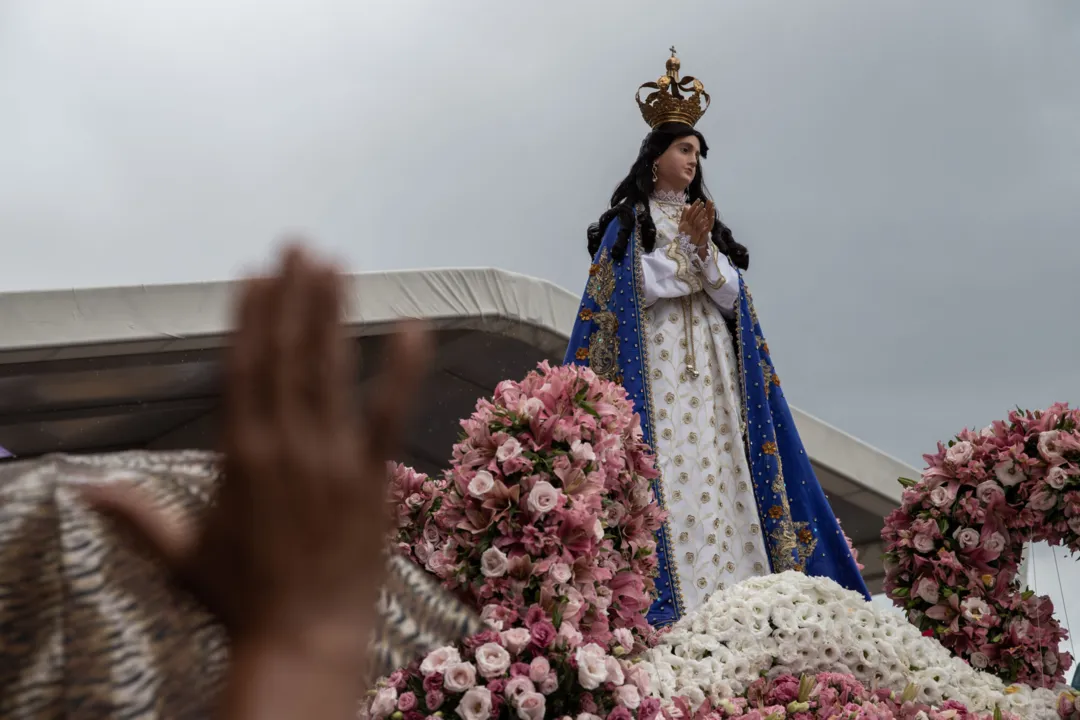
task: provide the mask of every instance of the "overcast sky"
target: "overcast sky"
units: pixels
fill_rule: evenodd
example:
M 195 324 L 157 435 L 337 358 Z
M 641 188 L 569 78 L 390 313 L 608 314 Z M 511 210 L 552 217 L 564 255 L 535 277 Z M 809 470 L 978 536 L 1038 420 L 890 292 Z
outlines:
M 484 0 L 156 0 L 2 0 L 0 9 L 0 291 L 223 279 L 264 256 L 284 230 L 305 230 L 359 271 L 444 266 L 494 266 L 537 275 L 579 293 L 588 267 L 583 228 L 598 215 L 647 131 L 632 99 L 638 84 L 661 75 L 668 45 L 677 45 L 685 72 L 703 79 L 714 101 L 700 126 L 713 148 L 705 172 L 723 215 L 752 253 L 751 287 L 792 403 L 914 465 L 942 437 L 1002 416 L 1011 406 L 1040 407 L 1056 400 L 1080 401 L 1080 335 L 1076 322 L 1080 250 L 1080 3 L 1075 0 L 858 0 L 679 2 L 614 1 L 515 3 Z

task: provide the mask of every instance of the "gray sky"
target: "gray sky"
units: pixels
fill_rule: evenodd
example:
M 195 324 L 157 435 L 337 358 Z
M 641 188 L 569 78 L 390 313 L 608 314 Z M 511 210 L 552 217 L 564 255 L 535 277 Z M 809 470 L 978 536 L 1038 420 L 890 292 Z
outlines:
M 632 99 L 638 84 L 661 75 L 668 45 L 678 46 L 685 73 L 700 77 L 714 99 L 700 126 L 712 145 L 706 176 L 727 221 L 752 253 L 751 286 L 792 403 L 915 465 L 940 437 L 1002 416 L 1010 408 L 1080 400 L 1080 339 L 1075 320 L 1080 249 L 1080 4 L 1074 0 L 857 0 L 681 2 L 570 2 L 269 0 L 5 0 L 0 5 L 0 234 L 5 252 L 0 291 L 221 279 L 262 258 L 285 229 L 307 231 L 357 270 L 490 265 L 538 275 L 579 293 L 586 273 L 584 227 L 598 215 L 646 131 Z

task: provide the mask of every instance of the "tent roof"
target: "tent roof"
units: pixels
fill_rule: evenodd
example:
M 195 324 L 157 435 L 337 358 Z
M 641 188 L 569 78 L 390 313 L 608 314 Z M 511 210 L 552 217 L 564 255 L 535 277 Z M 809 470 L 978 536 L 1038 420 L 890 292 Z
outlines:
M 0 294 L 0 444 L 19 456 L 56 452 L 86 452 L 125 448 L 213 447 L 219 390 L 218 357 L 231 323 L 231 298 L 240 285 L 236 282 L 203 283 Z M 436 371 L 428 382 L 404 461 L 431 473 L 443 467 L 458 433 L 457 421 L 470 413 L 477 398 L 490 393 L 500 379 L 521 377 L 543 359 L 560 361 L 577 309 L 578 297 L 546 281 L 495 269 L 446 269 L 362 274 L 351 277 L 351 300 L 347 323 L 359 346 L 358 383 L 362 391 L 382 337 L 402 318 L 424 318 L 435 327 L 438 346 Z M 847 532 L 863 549 L 868 575 L 873 575 L 882 516 L 898 504 L 900 491 L 896 478 L 916 471 L 797 409 L 794 416 L 819 478 Z

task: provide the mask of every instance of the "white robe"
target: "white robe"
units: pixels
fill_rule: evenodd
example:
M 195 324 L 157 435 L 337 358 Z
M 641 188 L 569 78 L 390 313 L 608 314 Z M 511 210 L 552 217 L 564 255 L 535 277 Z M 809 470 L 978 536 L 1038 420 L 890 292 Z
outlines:
M 748 578 L 767 574 L 770 567 L 744 447 L 741 408 L 742 391 L 735 344 L 724 318 L 733 318 L 740 291 L 738 272 L 711 242 L 704 262 L 687 240 L 676 241 L 682 204 L 653 197 L 650 204 L 657 233 L 655 249 L 641 257 L 652 407 L 652 434 L 669 521 L 672 558 L 677 568 L 675 587 L 685 614 L 702 605 L 712 593 Z M 691 333 L 697 377 L 687 369 L 687 336 Z

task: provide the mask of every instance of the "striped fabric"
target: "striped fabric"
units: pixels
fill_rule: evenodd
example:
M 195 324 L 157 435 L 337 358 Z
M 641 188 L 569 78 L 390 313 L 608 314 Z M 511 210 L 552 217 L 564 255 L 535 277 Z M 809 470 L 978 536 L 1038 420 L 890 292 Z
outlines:
M 134 452 L 87 456 L 57 456 L 0 464 L 0 717 L 9 720 L 21 718 L 208 718 L 223 681 L 227 660 L 226 637 L 215 621 L 199 606 L 169 584 L 162 570 L 120 537 L 116 528 L 76 499 L 70 488 L 77 483 L 131 483 L 148 492 L 166 511 L 196 516 L 208 507 L 211 490 L 219 476 L 216 454 L 196 451 L 170 452 Z M 381 620 L 372 639 L 376 671 L 382 676 L 439 646 L 455 642 L 482 629 L 480 618 L 436 586 L 422 570 L 396 555 L 388 559 L 389 575 L 378 602 Z

